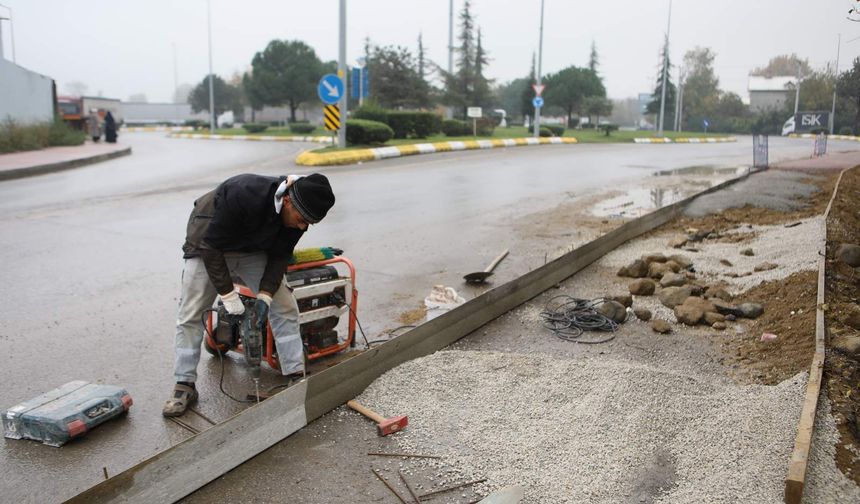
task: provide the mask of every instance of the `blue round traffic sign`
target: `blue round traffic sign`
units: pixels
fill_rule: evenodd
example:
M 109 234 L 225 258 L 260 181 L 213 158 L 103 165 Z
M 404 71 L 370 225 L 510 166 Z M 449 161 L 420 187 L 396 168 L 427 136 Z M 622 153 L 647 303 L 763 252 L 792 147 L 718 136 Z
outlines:
M 322 102 L 326 104 L 334 104 L 338 103 L 344 93 L 344 83 L 336 74 L 326 74 L 320 79 L 318 86 L 318 95 Z
M 541 96 L 537 96 L 533 98 L 532 103 L 535 108 L 541 108 L 544 104 L 544 100 Z

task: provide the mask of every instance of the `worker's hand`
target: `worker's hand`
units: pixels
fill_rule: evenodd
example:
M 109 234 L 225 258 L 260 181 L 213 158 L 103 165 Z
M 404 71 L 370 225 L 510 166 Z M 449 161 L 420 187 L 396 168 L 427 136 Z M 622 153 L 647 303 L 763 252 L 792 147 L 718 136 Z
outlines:
M 261 332 L 265 334 L 266 327 L 269 309 L 272 299 L 271 295 L 265 292 L 258 292 L 257 299 L 255 306 L 257 323 Z
M 229 293 L 220 295 L 221 300 L 229 315 L 242 315 L 246 309 L 239 296 L 238 290 L 234 290 Z

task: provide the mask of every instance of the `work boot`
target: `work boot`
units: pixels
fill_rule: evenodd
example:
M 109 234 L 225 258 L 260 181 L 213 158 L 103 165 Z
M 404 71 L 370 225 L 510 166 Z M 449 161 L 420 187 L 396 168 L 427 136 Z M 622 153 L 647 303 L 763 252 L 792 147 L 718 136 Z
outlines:
M 198 397 L 198 393 L 193 385 L 180 382 L 175 385 L 173 392 L 173 397 L 166 402 L 162 412 L 164 417 L 177 417 L 183 415 L 191 404 L 196 401 Z

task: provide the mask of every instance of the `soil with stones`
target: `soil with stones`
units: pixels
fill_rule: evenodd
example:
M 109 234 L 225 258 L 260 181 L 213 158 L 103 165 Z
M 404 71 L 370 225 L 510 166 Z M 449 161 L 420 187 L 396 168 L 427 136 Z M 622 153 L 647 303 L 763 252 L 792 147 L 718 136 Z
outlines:
M 851 351 L 850 341 L 860 339 L 860 325 L 857 320 L 851 320 L 851 315 L 860 309 L 860 268 L 853 268 L 835 259 L 835 252 L 841 243 L 860 244 L 860 213 L 857 208 L 860 197 L 860 168 L 854 168 L 844 173 L 827 223 L 828 256 L 825 299 L 827 306 L 825 318 L 829 334 L 828 349 L 825 362 L 824 380 L 840 436 L 836 454 L 837 464 L 844 474 L 860 485 L 860 351 Z

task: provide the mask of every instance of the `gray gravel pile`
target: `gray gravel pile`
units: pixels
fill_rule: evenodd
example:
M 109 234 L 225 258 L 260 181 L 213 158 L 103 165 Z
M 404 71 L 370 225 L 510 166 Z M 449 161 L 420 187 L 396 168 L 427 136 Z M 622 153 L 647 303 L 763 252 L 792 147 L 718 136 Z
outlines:
M 685 208 L 684 214 L 693 217 L 699 217 L 718 212 L 730 208 L 737 208 L 749 205 L 781 211 L 789 211 L 798 209 L 807 205 L 803 200 L 818 190 L 817 186 L 802 181 L 811 178 L 807 173 L 776 170 L 769 170 L 764 172 L 757 173 L 744 180 L 718 192 L 702 196 L 698 198 Z
M 733 294 L 741 293 L 763 282 L 783 279 L 798 271 L 818 270 L 818 251 L 823 238 L 823 217 L 818 216 L 804 220 L 798 225 L 787 229 L 784 225 L 745 225 L 727 233 L 755 233 L 755 238 L 741 243 L 725 243 L 708 240 L 695 243 L 700 252 L 692 252 L 668 247 L 671 234 L 661 234 L 650 238 L 636 240 L 620 247 L 601 258 L 598 264 L 616 269 L 629 263 L 645 254 L 662 253 L 666 255 L 681 254 L 690 258 L 701 279 L 724 281 L 732 286 Z M 726 275 L 730 273 L 741 274 L 754 271 L 755 266 L 765 262 L 775 263 L 778 267 L 772 270 L 755 272 L 748 276 L 734 278 Z M 754 256 L 741 255 L 740 250 L 751 247 Z M 733 266 L 722 265 L 720 259 L 728 260 Z
M 781 502 L 784 476 L 805 387 L 805 375 L 801 374 L 776 386 L 740 386 L 690 373 L 605 358 L 566 360 L 547 356 L 475 351 L 443 351 L 404 364 L 380 377 L 358 399 L 385 414 L 408 414 L 410 428 L 394 437 L 403 451 L 444 455 L 444 462 L 458 467 L 459 473 L 450 476 L 451 481 L 482 476 L 490 478 L 485 491 L 519 483 L 526 487 L 526 503 L 625 502 L 629 501 L 679 503 L 738 502 Z

